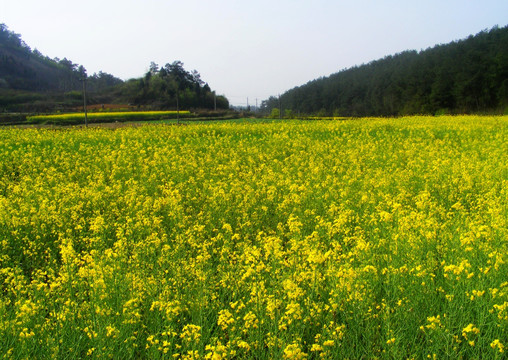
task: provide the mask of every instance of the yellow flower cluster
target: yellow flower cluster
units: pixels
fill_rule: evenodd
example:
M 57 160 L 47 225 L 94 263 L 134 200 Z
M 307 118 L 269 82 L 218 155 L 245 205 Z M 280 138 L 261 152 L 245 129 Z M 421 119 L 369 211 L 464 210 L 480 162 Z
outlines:
M 0 129 L 0 358 L 239 359 L 442 358 L 502 358 L 508 337 L 508 117 L 455 116 L 331 121 L 234 122 L 169 126 L 160 125 L 115 129 Z

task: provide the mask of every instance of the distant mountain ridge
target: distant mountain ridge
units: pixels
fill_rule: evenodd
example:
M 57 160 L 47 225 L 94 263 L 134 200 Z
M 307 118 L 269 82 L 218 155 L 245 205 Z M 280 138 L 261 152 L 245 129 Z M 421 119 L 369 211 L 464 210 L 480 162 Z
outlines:
M 496 27 L 486 30 L 462 40 L 420 51 L 407 51 L 359 66 L 344 70 L 326 77 L 317 79 L 287 91 L 280 98 L 281 107 L 287 115 L 308 114 L 327 116 L 387 116 L 411 114 L 462 113 L 501 111 L 508 107 L 508 26 L 502 28 Z M 267 112 L 279 107 L 279 98 L 272 97 L 262 103 L 262 108 Z

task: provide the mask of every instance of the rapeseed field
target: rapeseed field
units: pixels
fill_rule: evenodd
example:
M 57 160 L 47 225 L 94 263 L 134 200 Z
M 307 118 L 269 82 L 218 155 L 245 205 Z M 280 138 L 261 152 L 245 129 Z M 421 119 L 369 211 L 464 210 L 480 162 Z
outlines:
M 0 355 L 7 359 L 109 359 L 407 359 L 505 359 L 508 336 L 508 117 L 457 116 L 335 121 L 295 121 L 263 123 L 221 123 L 180 126 L 155 125 L 120 129 L 0 129 Z
M 178 114 L 181 116 L 190 117 L 191 115 L 190 111 L 184 110 L 186 111 L 135 111 L 107 112 L 91 112 L 87 114 L 88 121 L 93 122 L 116 121 L 138 121 L 160 119 L 168 119 L 177 118 Z M 65 124 L 70 123 L 75 124 L 84 123 L 85 113 L 63 113 L 65 114 L 41 115 L 28 116 L 27 119 L 28 123 L 35 124 L 43 123 L 48 124 Z

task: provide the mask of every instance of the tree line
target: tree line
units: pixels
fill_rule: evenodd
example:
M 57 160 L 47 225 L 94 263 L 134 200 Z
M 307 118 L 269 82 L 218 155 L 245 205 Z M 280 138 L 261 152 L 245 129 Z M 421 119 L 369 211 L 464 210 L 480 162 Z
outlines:
M 82 86 L 81 80 L 86 74 L 86 70 L 83 65 L 76 64 L 66 58 L 61 59 L 57 58 L 52 59 L 44 55 L 36 49 L 32 49 L 22 40 L 20 35 L 10 31 L 5 24 L 0 24 L 0 88 L 33 92 L 67 92 L 80 90 Z M 89 88 L 94 91 L 104 90 L 123 83 L 123 81 L 107 73 L 100 72 L 88 77 Z
M 165 109 L 178 107 L 185 109 L 195 108 L 208 109 L 229 109 L 229 103 L 226 97 L 222 96 L 218 96 L 211 90 L 210 86 L 201 79 L 201 76 L 197 70 L 188 71 L 184 69 L 183 63 L 178 60 L 160 67 L 157 63 L 151 62 L 148 72 L 141 78 L 128 80 L 120 90 L 119 95 L 133 104 L 140 105 L 149 105 L 155 108 Z
M 89 103 L 111 103 L 128 104 L 157 110 L 172 109 L 229 109 L 229 103 L 226 97 L 215 95 L 208 84 L 203 81 L 200 74 L 195 70 L 190 72 L 185 70 L 181 61 L 174 61 L 161 67 L 152 62 L 149 71 L 141 78 L 124 81 L 110 74 L 101 71 L 90 76 L 83 65 L 76 64 L 66 58 L 61 59 L 57 58 L 52 59 L 44 55 L 36 49 L 32 49 L 22 40 L 21 35 L 11 32 L 5 24 L 0 24 L 0 111 L 47 112 L 75 107 L 82 103 L 82 80 L 86 78 Z
M 262 109 L 267 113 L 279 108 L 279 100 L 285 115 L 352 116 L 389 116 L 418 114 L 500 112 L 508 108 L 508 27 L 495 27 L 462 40 L 420 51 L 407 51 L 362 65 L 353 67 L 289 90 L 280 97 L 272 97 L 262 102 Z

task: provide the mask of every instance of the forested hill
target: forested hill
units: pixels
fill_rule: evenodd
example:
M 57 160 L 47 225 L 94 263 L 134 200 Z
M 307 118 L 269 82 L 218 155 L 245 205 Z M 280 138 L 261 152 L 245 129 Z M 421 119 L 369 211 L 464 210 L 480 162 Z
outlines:
M 289 114 L 307 114 L 335 116 L 383 116 L 412 114 L 463 113 L 502 111 L 508 106 L 508 26 L 501 28 L 495 27 L 462 40 L 420 51 L 407 51 L 356 67 L 341 71 L 328 77 L 318 79 L 288 91 L 281 96 L 281 107 Z M 264 110 L 268 112 L 279 107 L 279 98 L 272 97 L 263 103 Z
M 9 31 L 6 25 L 0 23 L 0 89 L 6 89 L 39 92 L 47 91 L 60 92 L 67 92 L 81 89 L 81 84 L 80 80 L 86 72 L 85 68 L 67 59 L 52 59 L 43 55 L 36 49 L 32 50 L 21 38 L 19 34 Z M 121 83 L 123 81 L 109 74 L 101 72 L 89 77 L 89 86 L 92 90 L 107 88 Z
M 20 35 L 9 30 L 5 24 L 0 24 L 0 112 L 51 112 L 77 108 L 83 101 L 81 80 L 86 74 L 86 68 L 67 59 L 52 59 L 42 54 L 36 49 L 32 50 L 22 39 Z M 196 70 L 190 72 L 185 70 L 181 61 L 174 61 L 160 67 L 152 62 L 150 69 L 142 78 L 124 81 L 104 72 L 87 76 L 87 101 L 91 104 L 111 103 L 135 105 L 154 110 L 175 109 L 178 105 L 180 109 L 229 109 L 229 103 L 226 97 L 216 95 Z

